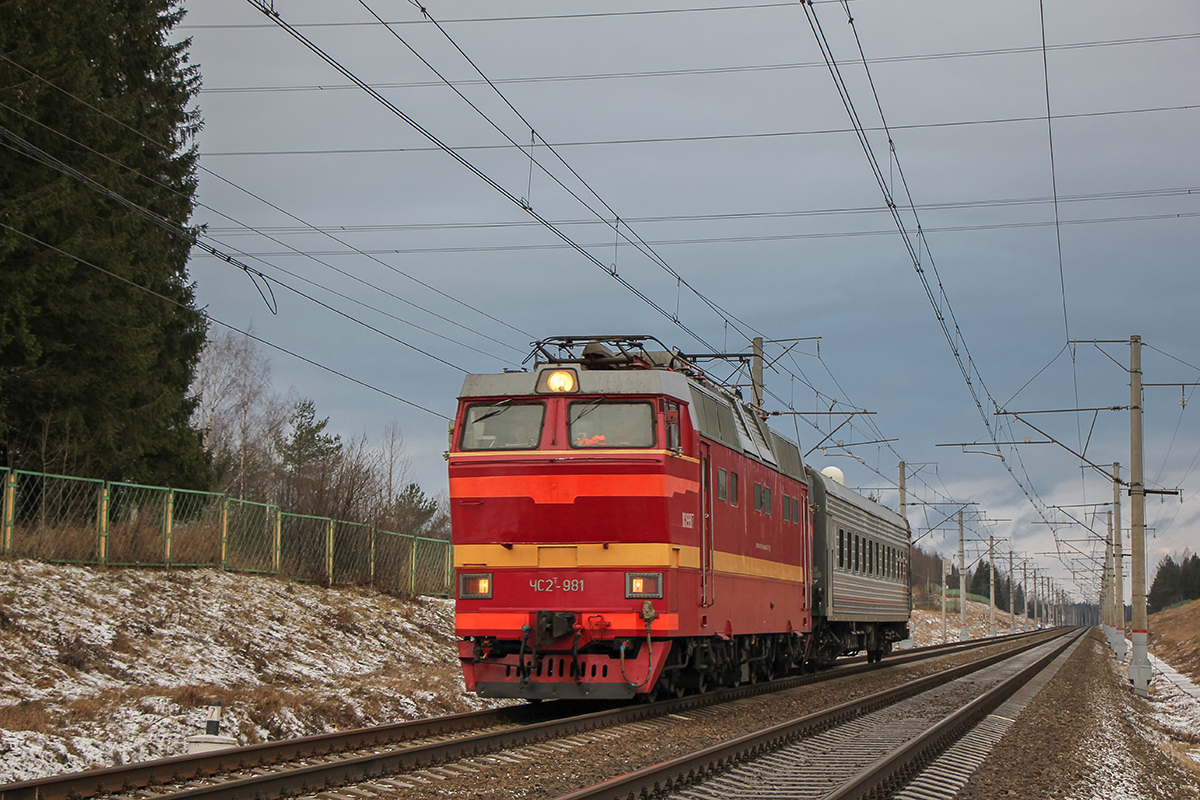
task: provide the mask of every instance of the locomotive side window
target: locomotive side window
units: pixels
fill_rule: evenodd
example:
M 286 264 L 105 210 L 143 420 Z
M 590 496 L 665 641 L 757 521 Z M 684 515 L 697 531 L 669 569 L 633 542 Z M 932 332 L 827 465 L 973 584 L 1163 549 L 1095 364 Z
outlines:
M 783 500 L 783 513 L 785 522 L 791 522 L 791 499 L 789 495 L 784 495 Z
M 590 401 L 572 402 L 568 409 L 569 438 L 572 447 L 583 448 L 647 448 L 655 445 L 654 407 L 648 402 L 605 402 L 603 398 Z
M 771 515 L 772 511 L 771 498 L 771 489 L 768 487 L 763 487 L 762 494 L 763 492 L 763 509 L 766 515 Z
M 729 476 L 729 500 L 732 506 L 738 506 L 738 473 L 730 471 Z
M 726 501 L 728 494 L 728 482 L 726 470 L 722 468 L 718 468 L 717 477 L 717 487 L 718 499 L 722 501 Z
M 465 451 L 493 449 L 506 450 L 535 449 L 540 439 L 545 412 L 545 405 L 541 403 L 512 403 L 502 401 L 498 403 L 478 403 L 469 406 L 464 419 L 460 443 L 461 449 Z
M 762 510 L 762 488 L 761 483 L 755 482 L 753 486 L 754 502 L 754 509 L 756 513 Z

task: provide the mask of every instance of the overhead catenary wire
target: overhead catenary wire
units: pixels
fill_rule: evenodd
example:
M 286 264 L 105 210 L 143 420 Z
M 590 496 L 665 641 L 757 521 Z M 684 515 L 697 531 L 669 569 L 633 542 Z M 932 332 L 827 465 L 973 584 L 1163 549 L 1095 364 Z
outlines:
M 580 147 L 651 144 L 668 144 L 747 140 L 832 135 L 842 135 L 855 132 L 855 127 L 720 134 L 700 134 L 683 136 L 636 137 L 555 142 L 554 146 L 560 149 Z M 217 151 L 206 153 L 206 157 L 299 156 L 436 152 L 441 148 L 430 146 L 404 147 L 296 149 Z M 1041 123 L 1045 121 L 1045 115 L 1024 115 L 983 119 L 889 125 L 889 131 L 908 131 L 1023 123 Z M 1062 114 L 1055 115 L 1056 120 L 1069 120 L 1199 110 L 1200 104 L 1181 104 L 1176 105 Z M 464 144 L 454 146 L 460 152 L 510 149 L 510 144 Z M 884 131 L 881 126 L 866 126 L 861 129 L 869 133 Z
M 479 230 L 538 227 L 538 223 L 528 220 L 466 222 L 334 224 L 291 226 L 250 226 L 240 223 L 233 227 L 206 226 L 206 230 L 213 234 L 234 235 L 256 233 L 320 233 L 325 230 L 348 233 L 403 232 L 455 230 Z M 626 223 L 649 224 L 680 222 L 750 221 L 816 217 L 869 216 L 885 213 L 883 206 L 867 206 L 820 208 L 779 211 L 752 211 L 686 215 L 680 214 L 644 216 L 622 219 Z M 1083 203 L 1200 195 L 1200 186 L 1092 193 L 1060 197 L 1060 203 Z M 1053 201 L 1049 196 L 1019 197 L 917 204 L 919 211 L 973 210 L 1045 205 Z M 1126 216 L 1071 220 L 1064 224 L 1081 224 L 1149 220 L 1151 216 Z M 559 226 L 595 226 L 600 223 L 596 219 L 571 218 L 553 220 Z M 931 232 L 966 230 L 964 226 L 948 228 L 935 227 L 926 229 Z M 968 226 L 972 229 L 989 230 L 1004 229 L 998 225 Z M 1165 214 L 1152 217 L 1165 219 L 1185 217 L 1178 214 Z M 1047 222 L 1010 224 L 1014 226 L 1043 225 Z M 891 234 L 896 231 L 889 229 L 885 232 Z M 857 232 L 847 232 L 843 235 L 852 235 Z
M 376 255 L 399 254 L 538 251 L 576 248 L 572 245 L 559 243 L 537 243 L 535 244 L 438 246 L 401 248 L 383 248 L 297 252 L 293 250 L 283 251 L 257 251 L 257 255 L 267 257 L 305 256 L 309 255 L 326 256 L 360 254 Z M 649 240 L 651 244 L 660 247 L 666 246 L 783 241 L 895 236 L 897 232 L 894 228 L 853 231 L 706 237 Z M 922 233 L 957 233 L 1027 229 L 1053 226 L 1053 221 L 1018 223 L 1001 223 L 989 225 L 939 226 L 923 229 Z M 1064 226 L 1193 219 L 1200 218 L 1200 212 L 1081 219 L 1064 222 Z M 589 248 L 613 247 L 613 242 L 578 243 L 580 247 Z

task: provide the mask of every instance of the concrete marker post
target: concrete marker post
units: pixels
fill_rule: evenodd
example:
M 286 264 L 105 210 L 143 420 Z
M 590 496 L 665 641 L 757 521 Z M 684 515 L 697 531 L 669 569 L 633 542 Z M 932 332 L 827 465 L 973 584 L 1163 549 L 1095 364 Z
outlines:
M 217 700 L 209 704 L 204 734 L 190 736 L 185 739 L 188 755 L 233 747 L 237 744 L 237 740 L 233 737 L 221 735 L 220 728 L 223 715 L 223 704 Z

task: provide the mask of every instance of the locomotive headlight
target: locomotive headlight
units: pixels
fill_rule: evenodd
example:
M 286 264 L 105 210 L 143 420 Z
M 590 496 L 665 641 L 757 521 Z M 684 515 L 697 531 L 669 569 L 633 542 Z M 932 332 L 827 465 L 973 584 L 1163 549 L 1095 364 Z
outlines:
M 573 393 L 578 391 L 578 380 L 576 372 L 571 369 L 559 369 L 548 372 L 544 372 L 539 382 L 538 391 L 553 393 Z
M 663 598 L 663 582 L 661 573 L 626 573 L 626 599 L 643 598 Z
M 492 577 L 491 573 L 477 574 L 464 574 L 459 575 L 459 599 L 490 599 L 492 595 Z

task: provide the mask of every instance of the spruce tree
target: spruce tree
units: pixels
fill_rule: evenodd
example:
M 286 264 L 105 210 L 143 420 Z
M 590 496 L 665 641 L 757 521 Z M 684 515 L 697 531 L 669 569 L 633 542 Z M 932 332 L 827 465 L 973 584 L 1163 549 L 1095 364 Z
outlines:
M 190 244 L 21 150 L 18 140 L 30 143 L 125 198 L 184 227 L 194 206 L 196 151 L 192 141 L 200 126 L 199 113 L 189 106 L 200 85 L 197 67 L 188 63 L 188 41 L 171 40 L 171 31 L 184 15 L 176 0 L 98 0 L 91 2 L 0 0 L 0 124 L 8 135 L 0 140 L 0 267 L 0 458 L 5 466 L 96 477 L 201 488 L 208 481 L 209 467 L 200 436 L 188 422 L 196 402 L 188 394 L 206 331 L 186 269 Z

